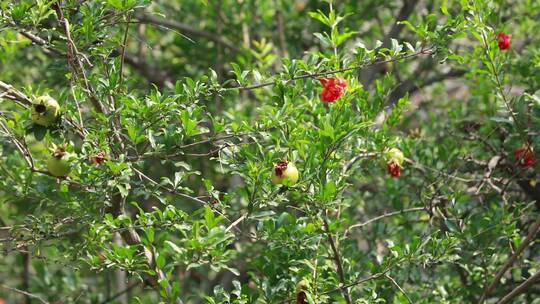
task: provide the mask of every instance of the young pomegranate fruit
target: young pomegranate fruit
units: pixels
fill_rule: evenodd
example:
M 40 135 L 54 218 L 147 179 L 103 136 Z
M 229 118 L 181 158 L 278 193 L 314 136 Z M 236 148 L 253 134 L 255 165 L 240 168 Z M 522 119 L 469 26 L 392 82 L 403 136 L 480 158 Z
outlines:
M 64 177 L 68 175 L 71 170 L 70 163 L 65 159 L 66 151 L 62 148 L 58 148 L 48 160 L 46 164 L 48 170 L 50 174 L 56 177 Z
M 301 280 L 296 286 L 296 291 L 295 289 L 296 297 L 296 304 L 306 304 L 308 303 L 307 299 L 307 295 L 306 292 L 308 288 L 308 282 L 305 280 Z
M 274 165 L 274 169 L 271 180 L 275 184 L 280 184 L 295 185 L 299 178 L 299 172 L 295 165 L 291 162 L 281 161 Z
M 48 95 L 44 95 L 39 97 L 32 101 L 32 108 L 31 117 L 34 123 L 43 126 L 47 127 L 54 123 L 58 119 L 60 107 L 56 100 Z
M 405 159 L 404 155 L 402 151 L 396 148 L 392 148 L 392 149 L 387 150 L 384 155 L 384 160 L 387 167 L 387 170 L 390 175 L 394 177 L 399 177 L 401 174 L 401 170 L 403 166 L 403 163 Z

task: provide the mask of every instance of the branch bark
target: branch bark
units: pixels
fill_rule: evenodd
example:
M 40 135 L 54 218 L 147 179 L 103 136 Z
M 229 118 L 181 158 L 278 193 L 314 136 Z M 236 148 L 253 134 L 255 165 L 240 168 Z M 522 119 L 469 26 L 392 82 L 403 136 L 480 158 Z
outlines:
M 184 33 L 202 37 L 221 45 L 235 52 L 239 52 L 242 50 L 232 43 L 219 36 L 207 31 L 199 29 L 193 28 L 185 24 L 172 20 L 164 19 L 149 15 L 143 14 L 136 18 L 139 22 L 157 25 L 176 30 Z
M 486 287 L 477 304 L 482 304 L 493 290 L 495 289 L 499 282 L 502 277 L 511 266 L 514 262 L 534 239 L 540 228 L 540 212 L 537 218 L 533 225 L 531 226 L 528 234 L 519 247 L 507 260 L 501 269 L 497 273 L 491 284 Z
M 325 214 L 323 218 L 323 222 L 327 235 L 327 237 L 333 252 L 333 256 L 335 264 L 336 264 L 337 270 L 341 284 L 342 284 L 341 289 L 343 296 L 348 304 L 353 304 L 351 297 L 347 288 L 345 287 L 347 283 L 346 280 L 343 268 L 343 265 L 340 254 L 337 248 L 336 244 L 330 231 L 329 225 Z
M 540 271 L 539 271 L 519 285 L 509 293 L 500 300 L 497 304 L 503 304 L 510 303 L 510 301 L 522 293 L 534 284 L 539 281 L 540 281 Z
M 405 25 L 398 23 L 407 19 L 415 10 L 416 5 L 418 4 L 419 0 L 404 0 L 403 5 L 397 14 L 395 22 L 388 33 L 384 37 L 381 47 L 386 48 L 391 44 L 391 38 L 398 39 Z M 373 66 L 364 73 L 363 72 L 363 76 L 362 83 L 367 87 L 372 83 L 376 77 L 384 68 L 383 66 Z

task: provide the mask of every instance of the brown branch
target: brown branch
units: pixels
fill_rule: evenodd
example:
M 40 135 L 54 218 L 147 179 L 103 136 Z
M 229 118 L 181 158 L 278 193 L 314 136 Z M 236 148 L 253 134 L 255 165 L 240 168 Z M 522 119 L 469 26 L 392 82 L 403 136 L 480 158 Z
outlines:
M 346 282 L 345 274 L 344 273 L 342 260 L 339 252 L 336 245 L 329 227 L 328 221 L 325 214 L 323 217 L 323 223 L 326 231 L 327 237 L 334 255 L 334 259 L 341 284 L 342 284 L 341 289 L 343 296 L 348 304 L 353 304 L 351 297 L 347 288 L 345 288 Z
M 384 274 L 384 277 L 388 279 L 405 297 L 410 304 L 414 303 L 412 301 L 402 287 L 391 277 L 387 274 Z
M 379 65 L 390 62 L 395 62 L 401 60 L 419 56 L 420 55 L 429 55 L 434 54 L 435 50 L 431 48 L 423 48 L 415 53 L 407 54 L 388 59 L 383 59 L 379 58 L 374 60 L 368 60 L 358 65 L 351 67 L 334 70 L 323 72 L 313 73 L 309 73 L 293 77 L 286 81 L 292 81 L 310 78 L 315 78 L 324 77 L 335 74 L 350 71 L 356 70 L 372 66 Z M 229 88 L 224 88 L 224 90 L 233 90 L 237 89 L 241 91 L 246 91 L 260 88 L 269 86 L 273 86 L 277 84 L 277 81 L 268 81 L 257 84 L 246 86 L 233 87 Z
M 285 57 L 285 58 L 289 56 L 287 49 L 286 39 L 285 28 L 284 24 L 282 8 L 280 6 L 280 2 L 277 1 L 279 0 L 274 0 L 274 4 L 276 7 L 275 19 L 277 28 L 277 32 L 279 41 L 280 48 L 279 51 L 281 57 Z
M 377 279 L 383 276 L 389 271 L 390 271 L 390 267 L 382 272 L 371 275 L 369 277 L 363 278 L 349 284 L 340 287 L 325 291 L 319 294 L 320 295 L 325 295 L 340 291 L 344 289 L 348 289 L 355 286 L 360 285 L 364 283 L 372 280 Z M 278 302 L 281 304 L 288 303 L 295 300 L 297 298 L 291 298 Z
M 353 225 L 347 228 L 344 234 L 346 236 L 352 228 L 361 228 L 376 221 L 392 216 L 410 212 L 415 212 L 426 211 L 425 207 L 416 207 L 414 208 L 404 209 L 402 210 L 386 213 L 382 215 L 372 218 L 365 222 Z
M 127 46 L 127 42 L 131 15 L 130 13 L 128 16 L 128 21 L 125 28 L 122 46 L 121 47 L 121 56 L 119 72 L 119 85 L 121 86 L 123 82 L 123 73 L 125 57 L 126 50 Z
M 79 53 L 75 43 L 72 39 L 71 34 L 70 25 L 69 21 L 65 18 L 62 10 L 59 1 L 54 2 L 51 7 L 55 10 L 58 20 L 63 27 L 66 35 L 68 50 L 67 57 L 68 65 L 71 66 L 76 75 L 78 72 L 82 76 L 84 85 L 87 93 L 92 104 L 96 110 L 100 113 L 106 113 L 105 108 L 95 95 L 94 91 L 86 75 L 85 69 L 83 64 L 79 57 Z
M 500 300 L 497 304 L 505 304 L 510 303 L 511 300 L 516 297 L 522 293 L 527 289 L 537 282 L 540 281 L 540 271 L 539 271 L 519 285 L 509 293 Z
M 163 88 L 167 82 L 171 82 L 170 76 L 162 69 L 157 69 L 153 68 L 150 64 L 145 61 L 143 61 L 138 57 L 132 55 L 126 52 L 124 55 L 124 61 L 131 66 L 137 70 L 150 82 L 157 85 L 158 87 Z
M 60 51 L 56 49 L 51 47 L 45 40 L 38 36 L 28 32 L 23 31 L 19 31 L 21 34 L 30 40 L 37 45 L 43 47 L 46 52 L 50 52 L 51 54 L 60 56 L 64 56 L 64 54 Z
M 451 70 L 445 73 L 435 75 L 422 81 L 418 81 L 418 76 L 423 70 L 418 70 L 412 74 L 410 78 L 404 81 L 397 86 L 392 92 L 388 100 L 388 104 L 392 105 L 396 103 L 399 99 L 407 94 L 412 94 L 420 89 L 445 80 L 452 78 L 456 78 L 462 76 L 467 72 L 464 70 Z
M 49 302 L 48 302 L 41 297 L 39 296 L 26 291 L 11 287 L 6 285 L 0 284 L 0 287 L 17 293 L 21 294 L 26 296 L 37 300 L 44 304 L 49 304 Z
M 22 288 L 25 290 L 29 290 L 30 272 L 30 253 L 29 253 L 27 248 L 25 247 L 21 253 L 23 267 L 22 268 L 21 281 L 22 279 Z M 31 302 L 31 298 L 29 295 L 25 295 L 25 299 L 24 303 L 26 304 L 30 304 Z
M 405 26 L 401 22 L 408 19 L 408 18 L 415 10 L 416 5 L 418 4 L 419 0 L 404 0 L 403 5 L 399 11 L 395 19 L 395 22 L 392 27 L 383 40 L 383 44 L 382 47 L 388 47 L 390 43 L 392 38 L 397 39 L 400 35 Z
M 387 33 L 382 41 L 383 42 L 381 46 L 383 48 L 387 48 L 390 44 L 392 39 L 398 39 L 401 33 L 405 26 L 400 22 L 407 19 L 415 10 L 416 5 L 418 4 L 419 0 L 404 0 L 403 5 L 397 14 L 395 21 L 389 32 Z M 372 83 L 375 78 L 377 74 L 384 70 L 384 66 L 377 66 L 369 68 L 364 74 L 363 81 L 364 85 L 368 86 Z
M 139 235 L 133 227 L 127 227 L 126 229 L 120 232 L 120 234 L 125 243 L 129 245 L 136 246 L 142 254 L 146 257 L 149 268 L 153 270 L 155 274 L 146 276 L 148 280 L 154 289 L 158 292 L 161 287 L 160 282 L 164 280 L 168 282 L 166 275 L 156 264 L 156 258 L 155 254 L 151 248 L 149 248 L 143 244 Z M 113 197 L 112 205 L 109 211 L 113 216 L 117 217 L 126 215 L 125 206 L 125 198 L 121 197 L 121 195 L 117 193 Z M 172 299 L 172 289 L 169 283 L 166 283 L 165 290 L 168 300 L 177 304 L 184 304 L 180 298 Z
M 520 255 L 534 239 L 536 235 L 540 228 L 540 212 L 537 218 L 533 225 L 530 227 L 528 235 L 526 237 L 515 251 L 507 260 L 501 269 L 498 271 L 493 280 L 485 289 L 478 302 L 478 304 L 482 304 L 498 284 L 502 277 Z
M 214 42 L 230 49 L 235 52 L 239 52 L 242 50 L 234 44 L 210 32 L 203 30 L 193 28 L 187 25 L 173 20 L 159 18 L 151 15 L 145 14 L 141 15 L 137 17 L 138 22 L 144 23 L 153 24 L 180 31 L 184 33 L 202 37 L 206 38 Z
M 113 295 L 101 302 L 99 303 L 102 304 L 106 304 L 111 302 L 128 292 L 132 289 L 136 287 L 142 283 L 141 281 L 136 281 L 130 285 L 125 289 Z

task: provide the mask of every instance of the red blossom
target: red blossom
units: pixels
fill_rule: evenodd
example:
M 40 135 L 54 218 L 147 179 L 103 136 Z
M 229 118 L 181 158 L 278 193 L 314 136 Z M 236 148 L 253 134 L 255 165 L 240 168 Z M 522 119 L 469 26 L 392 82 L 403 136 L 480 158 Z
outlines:
M 388 172 L 391 176 L 395 177 L 399 177 L 401 174 L 401 167 L 397 164 L 398 163 L 392 162 L 388 164 Z
M 343 93 L 347 86 L 347 82 L 344 78 L 339 77 L 335 78 L 323 78 L 319 79 L 324 88 L 321 94 L 321 99 L 325 102 L 335 102 Z
M 521 167 L 526 168 L 533 166 L 535 163 L 535 159 L 533 151 L 529 148 L 519 148 L 514 151 L 514 153 L 515 159 Z
M 500 32 L 497 36 L 498 41 L 498 45 L 499 49 L 504 50 L 508 49 L 510 46 L 510 37 L 506 34 L 504 32 Z

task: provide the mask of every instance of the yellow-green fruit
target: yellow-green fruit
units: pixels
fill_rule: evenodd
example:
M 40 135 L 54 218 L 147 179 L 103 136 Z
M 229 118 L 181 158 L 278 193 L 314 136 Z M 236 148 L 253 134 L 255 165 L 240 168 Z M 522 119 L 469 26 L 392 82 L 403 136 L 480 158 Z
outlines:
M 402 151 L 396 148 L 394 148 L 387 150 L 385 153 L 385 159 L 387 164 L 392 163 L 392 162 L 397 164 L 398 166 L 402 167 L 405 158 Z
M 62 149 L 58 149 L 54 154 L 54 155 L 49 158 L 46 164 L 49 172 L 52 175 L 58 177 L 63 177 L 67 175 L 68 175 L 71 170 L 71 167 L 69 163 L 65 158 L 65 151 Z
M 297 283 L 296 288 L 296 294 L 300 293 L 300 292 L 304 291 L 304 292 L 308 290 L 308 281 L 304 279 Z
M 298 182 L 299 176 L 299 171 L 293 163 L 289 162 L 280 162 L 276 164 L 272 175 L 272 182 L 275 184 L 282 184 L 293 185 Z
M 53 98 L 47 95 L 36 98 L 32 103 L 32 110 L 31 117 L 34 123 L 44 126 L 49 126 L 54 123 L 58 119 L 59 111 L 59 105 L 57 101 Z

